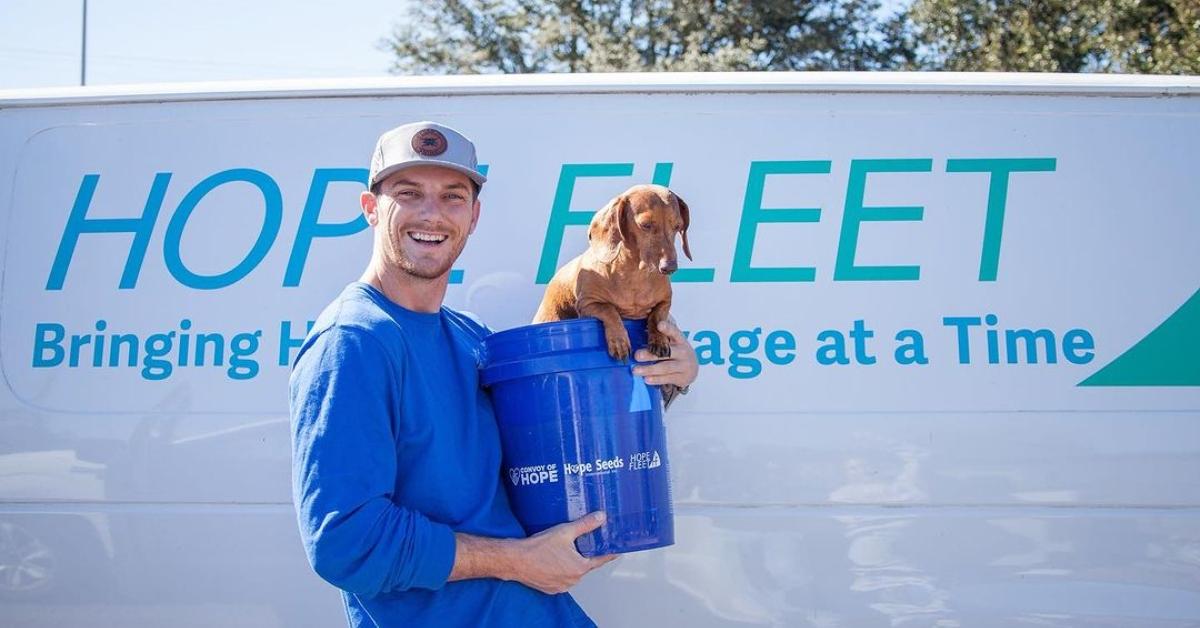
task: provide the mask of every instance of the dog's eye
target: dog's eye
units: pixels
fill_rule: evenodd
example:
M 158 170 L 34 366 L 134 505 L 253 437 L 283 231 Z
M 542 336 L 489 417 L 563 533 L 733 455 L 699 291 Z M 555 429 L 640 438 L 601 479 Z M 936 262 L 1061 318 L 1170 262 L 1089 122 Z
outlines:
M 638 225 L 644 230 L 649 231 L 653 228 L 653 224 L 651 223 L 642 223 Z

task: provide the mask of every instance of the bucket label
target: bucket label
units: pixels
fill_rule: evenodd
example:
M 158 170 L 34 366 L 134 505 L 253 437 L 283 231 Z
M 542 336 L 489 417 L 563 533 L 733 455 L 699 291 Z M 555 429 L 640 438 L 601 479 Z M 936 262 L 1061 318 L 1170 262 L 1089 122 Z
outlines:
M 629 471 L 657 468 L 661 466 L 661 459 L 658 450 L 638 452 L 629 456 Z
M 557 483 L 559 479 L 558 464 L 547 464 L 508 468 L 508 475 L 513 486 L 525 486 L 549 483 Z
M 620 456 L 616 456 L 610 459 L 597 459 L 593 461 L 574 463 L 568 462 L 564 464 L 564 470 L 567 475 L 590 475 L 616 471 L 625 468 L 626 464 L 624 457 Z

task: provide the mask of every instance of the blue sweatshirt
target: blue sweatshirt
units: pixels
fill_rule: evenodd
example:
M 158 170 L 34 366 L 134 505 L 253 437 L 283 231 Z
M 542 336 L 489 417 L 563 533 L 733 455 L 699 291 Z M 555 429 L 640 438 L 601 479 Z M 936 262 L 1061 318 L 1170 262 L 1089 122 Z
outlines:
M 523 538 L 500 480 L 501 446 L 490 399 L 477 380 L 482 340 L 490 331 L 467 316 L 444 307 L 437 313 L 421 313 L 403 309 L 367 283 L 354 282 L 320 314 L 296 358 L 290 380 L 294 499 L 303 544 L 314 571 L 342 591 L 350 626 L 594 626 L 568 593 L 549 596 L 518 583 L 488 578 L 447 582 L 455 557 L 455 531 L 490 537 Z

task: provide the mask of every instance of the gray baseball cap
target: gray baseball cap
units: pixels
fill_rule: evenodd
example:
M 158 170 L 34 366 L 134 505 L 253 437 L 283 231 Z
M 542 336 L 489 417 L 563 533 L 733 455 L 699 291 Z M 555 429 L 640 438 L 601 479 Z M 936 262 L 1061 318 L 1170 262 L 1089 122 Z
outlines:
M 481 186 L 487 179 L 478 172 L 475 146 L 470 140 L 454 129 L 430 121 L 423 121 L 404 125 L 386 132 L 380 136 L 372 157 L 368 187 L 373 186 L 394 173 L 409 167 L 426 165 L 445 167 L 462 173 Z

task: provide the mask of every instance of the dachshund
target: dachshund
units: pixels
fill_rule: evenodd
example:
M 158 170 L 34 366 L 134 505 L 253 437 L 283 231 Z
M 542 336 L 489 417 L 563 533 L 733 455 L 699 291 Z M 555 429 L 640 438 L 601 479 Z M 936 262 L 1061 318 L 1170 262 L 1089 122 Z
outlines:
M 657 328 L 659 321 L 668 319 L 672 293 L 669 277 L 678 268 L 675 241 L 676 233 L 681 234 L 683 253 L 692 260 L 687 234 L 690 218 L 688 204 L 666 187 L 655 185 L 637 185 L 614 198 L 593 216 L 588 231 L 589 249 L 559 269 L 551 280 L 533 322 L 537 323 L 582 317 L 595 317 L 603 323 L 608 352 L 614 359 L 623 360 L 631 353 L 630 341 L 621 319 L 647 319 L 648 349 L 657 357 L 669 357 L 669 338 Z

